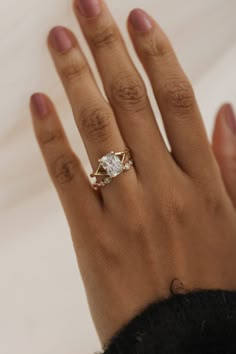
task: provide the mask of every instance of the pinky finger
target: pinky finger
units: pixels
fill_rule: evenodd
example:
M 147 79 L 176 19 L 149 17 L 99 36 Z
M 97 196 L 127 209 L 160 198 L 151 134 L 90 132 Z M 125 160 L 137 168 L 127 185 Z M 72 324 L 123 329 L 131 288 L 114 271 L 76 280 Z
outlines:
M 68 219 L 70 225 L 76 222 L 73 220 L 78 219 L 78 215 L 84 215 L 85 212 L 90 213 L 94 213 L 95 209 L 99 204 L 98 198 L 83 168 L 79 159 L 71 148 L 61 123 L 55 110 L 54 106 L 47 96 L 40 93 L 36 93 L 31 98 L 30 105 L 33 121 L 33 125 L 36 137 L 51 178 L 55 186 Z
M 234 112 L 230 104 L 226 104 L 222 106 L 217 115 L 216 122 L 213 135 L 213 150 L 219 165 L 224 182 L 227 190 L 231 199 L 236 207 L 236 183 L 235 185 L 236 177 L 236 118 Z

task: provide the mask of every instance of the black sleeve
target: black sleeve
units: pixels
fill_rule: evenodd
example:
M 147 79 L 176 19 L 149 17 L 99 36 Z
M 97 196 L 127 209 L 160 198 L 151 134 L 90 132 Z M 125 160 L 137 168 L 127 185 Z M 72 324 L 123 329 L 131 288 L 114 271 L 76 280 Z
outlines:
M 114 335 L 104 352 L 106 354 L 236 354 L 236 292 L 219 290 L 201 290 L 182 295 L 174 295 L 167 299 L 154 303 L 150 304 L 139 314 Z

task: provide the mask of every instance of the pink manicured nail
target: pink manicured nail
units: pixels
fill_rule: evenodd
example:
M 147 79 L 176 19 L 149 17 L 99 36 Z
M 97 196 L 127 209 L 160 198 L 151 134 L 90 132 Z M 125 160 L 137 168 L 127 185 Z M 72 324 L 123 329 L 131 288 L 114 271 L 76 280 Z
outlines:
M 76 4 L 81 14 L 82 15 L 86 17 L 94 17 L 98 15 L 101 11 L 101 9 L 100 0 L 76 0 Z
M 60 26 L 56 27 L 55 27 L 50 31 L 49 38 L 54 49 L 60 52 L 64 52 L 72 48 L 73 44 L 71 37 L 67 30 L 63 27 Z
M 149 31 L 152 27 L 152 23 L 149 17 L 143 10 L 139 9 L 134 9 L 130 14 L 130 21 L 135 30 L 143 32 L 145 32 Z
M 227 104 L 224 109 L 225 120 L 228 126 L 234 135 L 235 133 L 236 135 L 236 118 L 232 107 L 231 104 Z
M 38 114 L 41 118 L 45 117 L 50 112 L 50 108 L 48 103 L 44 95 L 40 93 L 36 93 L 31 96 L 31 102 L 34 108 Z

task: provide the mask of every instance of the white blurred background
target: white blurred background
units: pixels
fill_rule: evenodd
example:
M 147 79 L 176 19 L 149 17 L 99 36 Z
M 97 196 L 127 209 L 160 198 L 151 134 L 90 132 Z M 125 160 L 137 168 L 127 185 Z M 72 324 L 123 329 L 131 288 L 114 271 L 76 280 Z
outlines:
M 88 172 L 90 171 L 86 154 L 74 124 L 70 109 L 46 48 L 46 36 L 52 26 L 59 24 L 68 26 L 77 33 L 80 41 L 84 42 L 72 11 L 71 0 L 47 0 L 42 1 L 30 0 L 9 0 L 0 2 L 0 157 L 0 350 L 0 354 L 91 354 L 100 347 L 89 313 L 84 290 L 74 255 L 68 227 L 57 197 L 45 169 L 32 129 L 28 106 L 29 96 L 35 91 L 44 91 L 51 96 L 57 106 L 66 129 L 74 147 L 83 161 Z M 236 28 L 235 24 L 236 0 L 124 0 L 107 0 L 121 28 L 136 62 L 134 53 L 126 32 L 126 19 L 130 10 L 135 7 L 142 7 L 154 15 L 169 35 L 194 86 L 210 138 L 215 114 L 221 102 L 225 101 L 236 102 Z M 85 44 L 86 53 L 91 57 Z

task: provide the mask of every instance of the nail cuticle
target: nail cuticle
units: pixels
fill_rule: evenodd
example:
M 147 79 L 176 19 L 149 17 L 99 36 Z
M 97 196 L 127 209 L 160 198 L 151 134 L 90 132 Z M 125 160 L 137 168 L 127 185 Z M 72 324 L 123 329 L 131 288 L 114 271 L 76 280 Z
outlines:
M 134 29 L 141 32 L 148 32 L 153 26 L 153 25 L 150 18 L 149 17 L 142 9 L 134 9 L 130 14 L 130 21 Z
M 49 36 L 51 44 L 54 49 L 59 52 L 65 52 L 69 50 L 73 47 L 73 43 L 71 37 L 66 28 L 59 26 L 58 27 L 54 27 L 50 32 L 50 34 Z
M 99 15 L 101 11 L 101 7 L 100 0 L 76 0 L 76 5 L 81 15 L 85 17 L 95 17 Z

